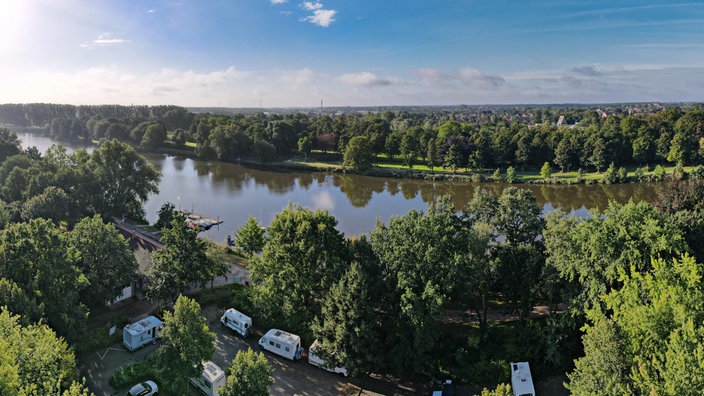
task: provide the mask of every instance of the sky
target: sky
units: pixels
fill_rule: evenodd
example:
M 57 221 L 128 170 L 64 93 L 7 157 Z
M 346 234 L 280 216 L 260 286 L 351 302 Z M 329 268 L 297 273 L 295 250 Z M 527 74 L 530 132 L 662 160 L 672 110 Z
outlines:
M 192 107 L 310 107 L 329 106 L 371 106 L 645 102 L 704 101 L 704 2 L 608 0 L 373 0 L 0 0 L 0 103 L 43 103 L 150 105 L 170 104 Z

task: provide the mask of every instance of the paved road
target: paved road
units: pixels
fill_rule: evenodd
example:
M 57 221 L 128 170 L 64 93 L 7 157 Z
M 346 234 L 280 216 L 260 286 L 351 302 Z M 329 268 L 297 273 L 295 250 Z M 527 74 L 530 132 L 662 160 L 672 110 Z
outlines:
M 409 395 L 416 394 L 414 389 L 405 388 L 389 381 L 367 377 L 363 378 L 346 378 L 338 374 L 331 373 L 306 363 L 307 354 L 301 361 L 293 362 L 270 353 L 264 352 L 271 367 L 274 383 L 270 388 L 270 394 L 275 395 L 325 396 L 350 395 L 376 396 L 381 395 Z M 124 395 L 127 390 L 114 390 L 107 382 L 117 369 L 131 362 L 141 360 L 158 348 L 158 344 L 148 346 L 135 352 L 128 352 L 119 345 L 114 345 L 109 349 L 83 355 L 78 358 L 81 376 L 85 377 L 89 389 L 97 395 Z M 219 321 L 220 312 L 212 305 L 201 312 L 208 321 L 208 325 L 216 335 L 215 345 L 216 349 L 212 359 L 218 365 L 223 368 L 228 367 L 238 351 L 252 348 L 258 351 L 258 343 L 259 335 L 252 335 L 244 340 L 229 329 L 222 326 Z

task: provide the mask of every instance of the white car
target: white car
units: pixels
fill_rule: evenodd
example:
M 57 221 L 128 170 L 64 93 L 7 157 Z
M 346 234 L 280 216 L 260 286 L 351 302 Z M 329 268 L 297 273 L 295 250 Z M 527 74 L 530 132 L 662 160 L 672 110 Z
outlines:
M 152 381 L 145 381 L 134 386 L 128 391 L 127 396 L 150 396 L 158 394 L 158 387 L 156 383 Z

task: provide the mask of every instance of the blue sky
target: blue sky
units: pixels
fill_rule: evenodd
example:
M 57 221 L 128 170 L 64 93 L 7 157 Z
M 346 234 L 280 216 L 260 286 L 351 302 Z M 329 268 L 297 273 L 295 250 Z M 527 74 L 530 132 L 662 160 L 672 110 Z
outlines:
M 319 107 L 321 98 L 326 106 L 359 106 L 526 103 L 582 103 L 636 101 L 702 101 L 704 89 L 704 2 L 554 0 L 550 1 L 486 0 L 331 0 L 309 1 L 279 0 L 0 0 L 0 102 L 47 102 L 81 104 L 172 104 L 189 106 L 268 107 Z

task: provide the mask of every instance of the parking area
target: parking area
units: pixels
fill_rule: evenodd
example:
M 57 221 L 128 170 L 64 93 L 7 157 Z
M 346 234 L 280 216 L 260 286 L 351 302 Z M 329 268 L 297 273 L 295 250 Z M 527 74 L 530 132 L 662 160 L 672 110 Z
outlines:
M 302 360 L 295 362 L 264 352 L 271 366 L 274 383 L 270 388 L 270 394 L 275 395 L 326 396 L 349 395 L 359 396 L 394 395 L 413 395 L 419 393 L 411 386 L 404 387 L 388 380 L 370 377 L 358 378 L 346 378 L 341 375 L 328 372 L 307 363 L 305 353 Z M 89 353 L 79 357 L 79 368 L 81 376 L 85 377 L 89 389 L 97 395 L 125 395 L 127 390 L 115 390 L 110 386 L 108 381 L 117 369 L 134 361 L 138 361 L 155 352 L 159 345 L 149 345 L 135 352 L 126 351 L 119 343 L 105 350 Z M 212 360 L 219 366 L 226 369 L 239 351 L 251 348 L 258 351 L 258 335 L 252 335 L 246 339 L 241 338 L 231 330 L 221 325 L 219 321 L 220 313 L 215 306 L 206 308 L 201 312 L 207 319 L 210 329 L 216 334 L 215 351 Z

